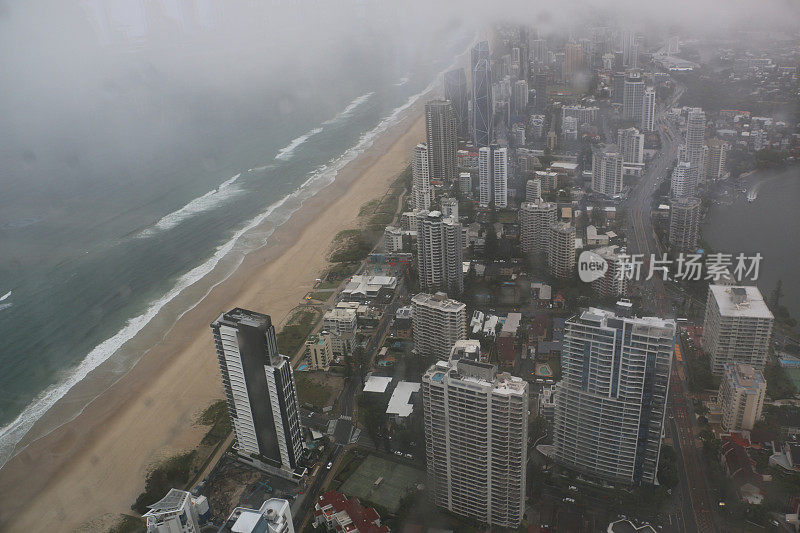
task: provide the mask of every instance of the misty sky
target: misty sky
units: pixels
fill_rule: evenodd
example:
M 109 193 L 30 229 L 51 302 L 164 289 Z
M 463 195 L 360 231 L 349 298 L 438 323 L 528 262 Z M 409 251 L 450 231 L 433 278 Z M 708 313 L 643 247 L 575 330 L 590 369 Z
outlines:
M 152 171 L 152 161 L 171 146 L 192 145 L 224 114 L 228 119 L 247 116 L 252 105 L 268 107 L 270 113 L 294 113 L 308 84 L 332 83 L 345 94 L 348 74 L 362 68 L 359 57 L 377 42 L 384 43 L 392 59 L 381 74 L 401 75 L 410 63 L 425 60 L 425 53 L 446 33 L 466 30 L 484 32 L 495 18 L 526 21 L 544 30 L 578 25 L 586 17 L 596 20 L 600 5 L 610 21 L 625 19 L 645 29 L 645 18 L 655 18 L 661 27 L 738 24 L 738 28 L 777 23 L 797 29 L 797 6 L 790 0 L 736 0 L 648 2 L 621 0 L 614 2 L 475 2 L 281 1 L 144 0 L 22 1 L 0 0 L 0 121 L 0 187 L 21 190 L 51 188 L 54 192 L 85 189 L 85 175 L 124 172 L 131 176 Z M 265 86 L 277 92 L 268 95 L 260 94 Z M 339 101 L 331 103 L 331 112 L 341 108 Z

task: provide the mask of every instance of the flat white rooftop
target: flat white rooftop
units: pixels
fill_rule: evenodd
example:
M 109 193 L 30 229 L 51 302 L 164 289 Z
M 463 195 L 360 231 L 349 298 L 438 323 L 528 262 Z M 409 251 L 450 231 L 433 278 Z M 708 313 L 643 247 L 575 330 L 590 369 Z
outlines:
M 369 376 L 364 386 L 363 392 L 371 392 L 384 393 L 391 382 L 392 378 L 391 377 L 375 376 Z
M 413 405 L 410 401 L 412 393 L 420 391 L 421 383 L 414 382 L 400 381 L 393 392 L 387 407 L 386 413 L 397 415 L 401 417 L 408 417 L 413 411 Z
M 753 286 L 742 286 L 710 285 L 710 290 L 720 310 L 721 316 L 760 318 L 767 318 L 772 319 L 773 315 L 768 308 L 761 293 L 757 287 Z

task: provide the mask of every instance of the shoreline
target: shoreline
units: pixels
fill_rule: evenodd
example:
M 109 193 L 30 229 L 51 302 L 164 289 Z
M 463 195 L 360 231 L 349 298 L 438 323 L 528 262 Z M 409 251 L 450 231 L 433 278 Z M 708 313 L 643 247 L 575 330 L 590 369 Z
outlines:
M 83 408 L 78 416 L 30 444 L 7 462 L 0 472 L 0 529 L 27 531 L 51 528 L 55 525 L 71 530 L 108 515 L 126 512 L 142 489 L 148 467 L 165 456 L 197 446 L 206 429 L 194 426 L 195 415 L 223 393 L 208 325 L 220 311 L 239 305 L 271 314 L 276 323 L 282 324 L 327 264 L 326 255 L 336 233 L 353 225 L 362 204 L 384 193 L 410 159 L 411 149 L 424 134 L 423 97 L 408 108 L 405 117 L 377 137 L 371 146 L 342 169 L 331 184 L 303 202 L 302 206 L 274 231 L 266 245 L 247 254 L 234 273 L 213 288 L 196 306 L 185 312 L 129 371 Z

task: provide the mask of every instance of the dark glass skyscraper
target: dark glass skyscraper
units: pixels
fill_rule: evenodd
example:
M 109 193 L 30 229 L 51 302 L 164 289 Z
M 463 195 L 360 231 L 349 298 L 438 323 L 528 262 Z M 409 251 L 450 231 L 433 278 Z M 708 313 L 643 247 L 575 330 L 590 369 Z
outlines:
M 473 118 L 473 143 L 476 148 L 487 146 L 491 142 L 492 108 L 491 85 L 491 69 L 489 57 L 488 42 L 480 42 L 472 50 L 473 69 L 472 74 Z
M 236 447 L 239 454 L 248 457 L 256 456 L 263 461 L 276 467 L 292 470 L 296 468 L 302 452 L 302 440 L 296 391 L 290 363 L 287 357 L 279 354 L 275 332 L 270 316 L 240 308 L 236 308 L 221 315 L 211 324 L 230 417 L 236 438 Z
M 469 137 L 468 96 L 468 92 L 466 76 L 463 68 L 459 68 L 447 72 L 444 76 L 444 89 L 445 99 L 449 100 L 453 108 L 458 125 L 458 136 L 465 139 Z

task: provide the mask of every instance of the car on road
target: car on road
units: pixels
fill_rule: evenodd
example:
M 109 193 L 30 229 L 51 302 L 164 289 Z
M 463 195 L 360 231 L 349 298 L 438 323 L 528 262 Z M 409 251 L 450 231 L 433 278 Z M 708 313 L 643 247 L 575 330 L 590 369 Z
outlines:
M 407 454 L 404 454 L 404 457 L 408 459 L 413 459 L 413 455 L 409 453 L 405 453 Z
M 576 500 L 573 498 L 569 497 L 565 497 L 563 500 L 564 502 L 571 503 L 575 503 Z
M 397 450 L 393 453 L 398 456 L 402 456 L 402 452 L 398 450 Z
M 329 462 L 326 467 L 327 470 L 330 470 L 332 468 L 333 464 L 333 462 Z

